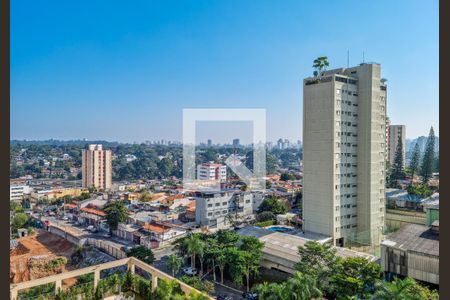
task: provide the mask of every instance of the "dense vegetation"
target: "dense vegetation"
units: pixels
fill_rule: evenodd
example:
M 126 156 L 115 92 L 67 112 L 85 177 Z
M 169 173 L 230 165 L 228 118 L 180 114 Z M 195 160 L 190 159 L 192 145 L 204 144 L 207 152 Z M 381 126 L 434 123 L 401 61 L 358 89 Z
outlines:
M 336 255 L 336 249 L 329 245 L 323 245 L 314 241 L 308 241 L 305 246 L 299 248 L 300 261 L 296 265 L 297 272 L 284 283 L 266 283 L 256 286 L 255 290 L 259 293 L 259 299 L 266 300 L 308 300 L 313 298 L 340 299 L 421 299 L 435 300 L 439 298 L 437 292 L 428 289 L 410 278 L 402 279 L 395 279 L 391 282 L 384 282 L 380 265 L 360 257 L 350 257 L 342 258 Z
M 182 174 L 182 146 L 176 145 L 119 144 L 121 143 L 100 141 L 95 142 L 75 141 L 63 142 L 50 140 L 40 142 L 12 141 L 10 145 L 10 178 L 16 178 L 27 175 L 31 175 L 36 178 L 52 177 L 54 178 L 81 179 L 81 172 L 74 176 L 70 173 L 70 168 L 81 168 L 81 150 L 89 143 L 101 143 L 105 149 L 111 149 L 114 155 L 113 166 L 113 180 L 130 180 L 166 178 L 172 176 L 180 178 Z M 249 169 L 253 170 L 253 151 L 247 147 L 234 148 L 230 146 L 213 147 L 197 146 L 196 151 L 196 163 L 200 163 L 212 161 L 219 163 L 224 163 L 225 158 L 233 154 L 245 157 L 244 162 Z M 274 174 L 278 168 L 298 168 L 299 162 L 302 156 L 299 149 L 275 149 L 266 153 L 267 174 Z M 64 174 L 52 174 L 56 170 L 64 170 Z M 71 158 L 67 160 L 61 159 L 64 154 L 68 154 Z M 21 164 L 17 163 L 20 157 Z M 227 170 L 230 175 L 231 170 Z
M 223 285 L 225 273 L 237 285 L 245 285 L 248 291 L 250 287 L 250 277 L 258 275 L 260 264 L 262 257 L 262 249 L 263 245 L 256 237 L 241 236 L 233 231 L 220 230 L 211 235 L 195 233 L 176 241 L 175 249 L 181 258 L 190 257 L 191 267 L 197 268 L 199 277 L 202 277 L 205 265 L 212 272 L 215 282 L 216 278 L 216 270 L 219 269 L 221 282 Z M 173 264 L 169 264 L 170 269 Z

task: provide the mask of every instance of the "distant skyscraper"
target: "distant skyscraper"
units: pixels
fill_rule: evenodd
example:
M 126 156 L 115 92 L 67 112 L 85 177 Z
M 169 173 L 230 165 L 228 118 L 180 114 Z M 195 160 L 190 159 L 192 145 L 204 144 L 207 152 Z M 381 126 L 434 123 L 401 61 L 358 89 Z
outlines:
M 403 150 L 403 165 L 405 165 L 405 129 L 406 129 L 405 125 L 390 125 L 389 128 L 389 147 L 388 145 L 389 153 L 389 162 L 391 167 L 394 163 L 396 150 L 397 150 L 399 138 L 401 139 Z
M 284 143 L 282 139 L 280 139 L 282 138 L 278 139 L 277 144 L 277 148 L 281 150 L 282 148 L 283 150 L 284 144 Z
M 207 146 L 210 147 L 212 146 L 212 141 L 213 140 L 209 139 L 207 141 Z
M 380 79 L 380 64 L 363 64 L 348 69 L 342 68 L 324 72 L 321 76 L 304 78 L 303 93 L 303 212 L 305 230 L 331 236 L 336 245 L 344 245 L 349 241 L 375 245 L 379 245 L 384 225 L 385 194 L 386 92 L 387 87 Z
M 101 189 L 108 190 L 111 188 L 112 178 L 112 167 L 111 150 L 103 150 L 102 145 L 90 144 L 87 148 L 82 150 L 82 186 L 86 188 L 93 187 Z
M 233 147 L 239 147 L 240 145 L 240 140 L 238 139 L 233 139 Z
M 270 150 L 268 151 L 272 150 L 273 146 L 273 143 L 271 142 L 266 142 L 266 146 L 267 150 Z
M 297 140 L 297 148 L 300 149 L 301 149 L 302 145 L 301 141 L 299 140 Z

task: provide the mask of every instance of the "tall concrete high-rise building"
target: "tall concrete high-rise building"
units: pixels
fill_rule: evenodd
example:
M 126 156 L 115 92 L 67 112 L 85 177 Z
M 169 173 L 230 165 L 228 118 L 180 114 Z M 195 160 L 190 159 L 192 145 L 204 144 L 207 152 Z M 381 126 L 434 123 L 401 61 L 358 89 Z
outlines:
M 233 147 L 239 147 L 240 145 L 240 139 L 233 139 L 233 144 L 232 142 Z
M 283 139 L 279 138 L 281 139 L 278 139 L 277 144 L 277 148 L 279 149 L 283 149 L 284 145 Z
M 352 68 L 341 68 L 324 72 L 317 77 L 305 78 L 303 84 L 303 206 L 304 230 L 331 236 L 335 245 L 347 245 L 354 242 L 367 245 L 379 245 L 385 221 L 385 195 L 386 91 L 387 87 L 380 79 L 380 64 L 364 63 Z
M 391 167 L 394 163 L 396 150 L 397 150 L 399 139 L 401 140 L 403 149 L 403 165 L 405 165 L 405 132 L 406 128 L 405 125 L 390 125 L 389 128 L 389 137 L 388 141 L 389 145 L 388 144 L 389 154 L 389 162 Z
M 386 116 L 386 140 L 385 155 L 385 159 L 387 163 L 389 160 L 389 134 L 390 124 L 390 120 L 388 116 Z
M 108 190 L 111 188 L 112 180 L 112 163 L 111 150 L 103 150 L 102 145 L 98 144 L 91 144 L 87 146 L 87 148 L 82 150 L 82 184 L 84 188 L 94 187 L 100 189 Z

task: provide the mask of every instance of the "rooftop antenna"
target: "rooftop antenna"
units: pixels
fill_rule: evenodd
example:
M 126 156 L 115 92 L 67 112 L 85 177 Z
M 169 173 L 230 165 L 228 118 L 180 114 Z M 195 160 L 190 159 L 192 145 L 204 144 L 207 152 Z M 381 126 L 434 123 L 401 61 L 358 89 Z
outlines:
M 347 68 L 349 68 L 349 50 L 347 50 Z
M 363 63 L 365 63 L 365 52 L 363 50 Z

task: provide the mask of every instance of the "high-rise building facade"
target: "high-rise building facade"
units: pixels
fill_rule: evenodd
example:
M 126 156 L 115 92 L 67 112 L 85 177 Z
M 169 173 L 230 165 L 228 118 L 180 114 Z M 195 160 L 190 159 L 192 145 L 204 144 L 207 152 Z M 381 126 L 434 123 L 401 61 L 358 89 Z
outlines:
M 87 148 L 82 150 L 82 184 L 84 188 L 94 187 L 99 189 L 108 190 L 111 188 L 112 180 L 112 163 L 111 150 L 103 150 L 102 145 L 98 144 L 91 144 L 87 146 Z
M 399 139 L 401 140 L 402 144 L 402 149 L 403 165 L 405 165 L 405 132 L 406 128 L 405 125 L 390 125 L 389 128 L 389 140 L 388 138 L 389 143 L 388 147 L 389 151 L 388 156 L 389 154 L 389 162 L 391 167 L 393 166 L 398 145 Z
M 304 230 L 324 234 L 332 237 L 335 245 L 347 245 L 353 242 L 370 245 L 379 245 L 384 225 L 385 190 L 386 96 L 386 85 L 381 82 L 379 64 L 362 64 L 356 67 L 337 69 L 323 72 L 321 76 L 305 78 L 303 84 L 303 204 Z
M 239 147 L 240 145 L 240 139 L 233 139 L 233 144 L 232 142 L 233 147 Z
M 204 164 L 199 164 L 197 167 L 197 179 L 200 180 L 215 180 L 226 181 L 226 166 L 224 165 L 212 163 L 202 163 Z
M 390 120 L 388 116 L 386 116 L 386 140 L 385 155 L 385 159 L 387 163 L 389 160 L 389 136 Z

